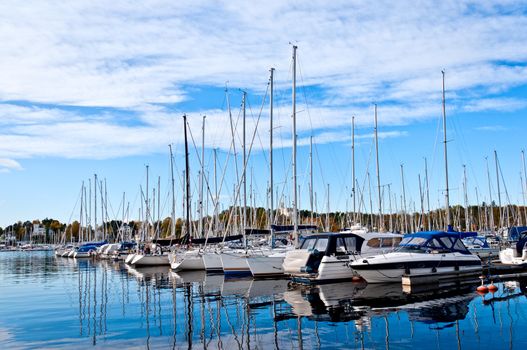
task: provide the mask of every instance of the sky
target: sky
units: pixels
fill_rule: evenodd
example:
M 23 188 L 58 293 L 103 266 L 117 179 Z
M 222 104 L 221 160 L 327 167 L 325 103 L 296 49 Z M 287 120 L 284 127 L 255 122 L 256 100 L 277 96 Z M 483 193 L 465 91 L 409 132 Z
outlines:
M 51 217 L 67 223 L 79 218 L 81 185 L 94 186 L 94 174 L 106 183 L 110 219 L 122 219 L 123 196 L 129 219 L 139 218 L 141 190 L 146 191 L 146 168 L 148 164 L 150 200 L 160 181 L 160 217 L 170 216 L 170 168 L 169 143 L 174 151 L 176 214 L 182 216 L 183 114 L 188 116 L 193 207 L 197 201 L 203 115 L 205 119 L 205 171 L 211 194 L 214 190 L 214 148 L 217 155 L 217 180 L 222 209 L 231 204 L 237 184 L 232 145 L 231 118 L 235 135 L 239 174 L 241 170 L 241 111 L 242 91 L 247 92 L 246 127 L 247 153 L 251 148 L 247 168 L 248 186 L 258 206 L 266 206 L 269 175 L 269 69 L 274 67 L 274 199 L 289 206 L 291 194 L 292 97 L 292 45 L 297 45 L 297 113 L 299 205 L 309 210 L 309 139 L 313 137 L 313 184 L 318 212 L 327 210 L 329 184 L 329 210 L 351 209 L 351 119 L 355 117 L 356 179 L 368 210 L 370 191 L 374 210 L 378 212 L 374 142 L 374 103 L 378 110 L 379 164 L 383 211 L 400 209 L 402 191 L 401 164 L 408 209 L 420 207 L 419 175 L 423 184 L 425 157 L 428 165 L 431 207 L 443 206 L 445 185 L 442 124 L 442 69 L 445 76 L 449 177 L 452 204 L 463 203 L 463 170 L 466 165 L 468 201 L 472 204 L 501 197 L 502 203 L 524 203 L 525 176 L 521 157 L 527 128 L 527 4 L 523 1 L 262 1 L 96 1 L 5 1 L 0 4 L 0 227 L 16 222 Z M 494 150 L 499 160 L 500 192 L 497 183 Z

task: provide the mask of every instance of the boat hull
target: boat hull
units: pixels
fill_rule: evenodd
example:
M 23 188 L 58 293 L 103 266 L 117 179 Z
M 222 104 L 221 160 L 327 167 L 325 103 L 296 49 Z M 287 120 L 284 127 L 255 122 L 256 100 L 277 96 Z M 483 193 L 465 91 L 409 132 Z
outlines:
M 146 255 L 136 254 L 136 255 L 132 261 L 131 264 L 135 266 L 155 266 L 170 265 L 170 263 L 167 255 Z
M 246 258 L 247 263 L 250 269 L 251 274 L 256 278 L 275 277 L 284 276 L 283 264 L 285 257 L 285 253 L 283 254 L 278 254 L 258 256 L 250 256 Z
M 251 275 L 251 271 L 247 263 L 246 254 L 244 253 L 231 252 L 227 253 L 222 253 L 221 256 L 222 265 L 225 276 L 236 276 Z
M 205 252 L 202 257 L 203 259 L 204 267 L 207 273 L 223 273 L 223 267 L 222 263 L 221 256 L 219 253 L 211 252 Z

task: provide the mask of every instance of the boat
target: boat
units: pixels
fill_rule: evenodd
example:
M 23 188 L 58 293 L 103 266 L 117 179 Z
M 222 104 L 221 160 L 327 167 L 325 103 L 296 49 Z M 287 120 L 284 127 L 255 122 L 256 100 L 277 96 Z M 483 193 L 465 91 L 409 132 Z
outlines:
M 135 254 L 135 255 L 129 264 L 136 266 L 136 267 L 141 266 L 153 266 L 170 265 L 169 258 L 168 260 L 168 255 L 162 252 L 161 246 L 154 243 L 145 244 L 145 248 L 143 252 Z
M 323 233 L 304 236 L 300 248 L 287 252 L 283 265 L 284 272 L 291 276 L 293 280 L 300 282 L 327 282 L 352 279 L 356 274 L 347 266 L 352 262 L 365 256 L 390 252 L 397 246 L 403 236 L 399 234 L 389 233 L 370 232 L 366 233 L 362 232 L 355 233 L 346 231 L 333 233 Z
M 463 238 L 463 243 L 471 253 L 476 255 L 482 259 L 491 259 L 495 258 L 499 256 L 499 247 L 494 244 L 490 244 L 486 236 L 475 236 Z
M 454 274 L 471 272 L 478 273 L 482 271 L 481 259 L 476 255 L 471 254 L 464 244 L 459 232 L 430 231 L 406 234 L 394 252 L 378 255 L 366 256 L 351 263 L 349 267 L 369 283 L 378 283 L 401 282 L 403 275 L 424 275 L 443 274 L 451 272 Z
M 125 260 L 132 252 L 137 243 L 133 242 L 122 242 L 117 250 L 114 251 L 109 254 L 109 258 L 115 261 Z
M 178 271 L 191 270 L 205 270 L 205 264 L 204 266 L 203 256 L 201 251 L 197 249 L 174 253 L 169 254 L 170 265 L 172 270 L 176 272 Z
M 504 249 L 499 252 L 499 258 L 501 263 L 507 265 L 527 265 L 527 230 L 522 232 L 521 232 L 519 236 L 519 240 L 511 247 Z
M 82 245 L 75 249 L 73 254 L 73 258 L 77 259 L 82 258 L 90 258 L 94 256 L 95 256 L 98 247 L 95 245 Z

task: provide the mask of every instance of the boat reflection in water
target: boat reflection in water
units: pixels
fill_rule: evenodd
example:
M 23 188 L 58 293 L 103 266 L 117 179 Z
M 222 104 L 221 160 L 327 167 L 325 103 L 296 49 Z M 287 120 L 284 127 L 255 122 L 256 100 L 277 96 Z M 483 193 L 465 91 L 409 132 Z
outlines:
M 253 280 L 249 278 L 225 279 L 223 275 L 211 275 L 198 271 L 173 273 L 168 266 L 139 268 L 128 266 L 122 262 L 57 259 L 50 253 L 39 252 L 27 253 L 4 253 L 0 263 L 0 334 L 8 335 L 2 339 L 5 348 L 105 348 L 111 347 L 132 348 L 223 348 L 420 348 L 433 346 L 437 348 L 520 348 L 527 345 L 519 329 L 527 328 L 527 319 L 523 316 L 527 306 L 527 283 L 522 280 L 498 283 L 499 291 L 481 296 L 476 293 L 474 284 L 445 286 L 438 290 L 413 290 L 409 294 L 398 284 L 372 284 L 348 282 L 317 285 L 298 285 L 286 280 Z M 33 293 L 44 289 L 47 293 Z M 31 266 L 30 270 L 20 266 Z

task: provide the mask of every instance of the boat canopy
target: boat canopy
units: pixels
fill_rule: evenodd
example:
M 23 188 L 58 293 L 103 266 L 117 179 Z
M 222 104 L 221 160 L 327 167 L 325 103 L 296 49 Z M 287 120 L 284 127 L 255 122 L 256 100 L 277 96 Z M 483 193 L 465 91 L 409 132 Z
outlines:
M 105 241 L 95 242 L 85 243 L 81 245 L 81 247 L 86 246 L 93 246 L 98 247 L 102 246 L 109 243 L 108 242 L 107 240 L 103 240 Z
M 97 248 L 97 246 L 93 245 L 83 245 L 81 246 L 80 246 L 77 252 L 81 253 L 86 252 L 95 251 Z
M 431 231 L 426 232 L 421 232 L 405 235 L 396 251 L 408 251 L 435 252 L 439 253 L 450 252 L 459 252 L 465 254 L 471 254 L 463 243 L 460 236 L 461 236 L 459 232 Z
M 306 249 L 311 251 L 320 252 L 327 255 L 350 253 L 356 253 L 361 251 L 361 248 L 364 241 L 364 238 L 352 233 L 320 233 L 318 234 L 307 235 L 301 237 L 300 249 Z

